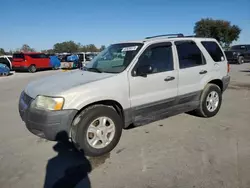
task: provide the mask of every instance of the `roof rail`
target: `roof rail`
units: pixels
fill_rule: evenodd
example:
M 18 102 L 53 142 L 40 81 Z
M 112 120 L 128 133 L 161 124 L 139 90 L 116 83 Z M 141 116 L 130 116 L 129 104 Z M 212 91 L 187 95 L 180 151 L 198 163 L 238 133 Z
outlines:
M 183 37 L 185 36 L 181 33 L 177 33 L 179 34 L 172 34 L 158 35 L 144 38 L 147 39 L 149 39 L 161 37 L 174 38 L 179 37 Z
M 190 35 L 188 36 L 183 36 L 186 37 L 197 37 L 197 35 Z

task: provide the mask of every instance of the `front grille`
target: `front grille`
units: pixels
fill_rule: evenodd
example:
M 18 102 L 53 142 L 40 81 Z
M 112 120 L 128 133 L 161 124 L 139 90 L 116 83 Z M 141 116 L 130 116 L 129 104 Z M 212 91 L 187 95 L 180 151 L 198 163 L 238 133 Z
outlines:
M 23 95 L 23 101 L 29 106 L 33 100 L 33 98 L 32 98 L 24 92 Z

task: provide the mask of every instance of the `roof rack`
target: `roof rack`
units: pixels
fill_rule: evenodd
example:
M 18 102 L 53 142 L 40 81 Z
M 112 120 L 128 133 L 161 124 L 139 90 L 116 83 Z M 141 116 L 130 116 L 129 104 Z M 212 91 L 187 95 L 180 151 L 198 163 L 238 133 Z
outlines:
M 197 35 L 190 35 L 188 36 L 183 36 L 186 37 L 197 37 Z
M 177 33 L 179 34 L 172 34 L 158 35 L 144 38 L 147 39 L 149 39 L 161 37 L 174 38 L 179 37 L 183 37 L 185 36 L 181 33 Z

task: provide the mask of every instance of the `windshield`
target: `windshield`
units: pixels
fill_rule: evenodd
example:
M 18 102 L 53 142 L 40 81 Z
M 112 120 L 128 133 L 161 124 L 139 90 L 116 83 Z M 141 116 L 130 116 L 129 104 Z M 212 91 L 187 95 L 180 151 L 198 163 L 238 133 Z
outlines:
M 236 45 L 234 46 L 233 46 L 229 49 L 233 50 L 237 50 L 244 51 L 246 50 L 246 46 L 242 45 Z
M 96 56 L 90 63 L 86 64 L 85 69 L 86 70 L 100 72 L 115 73 L 119 73 L 126 69 L 126 68 L 131 62 L 141 48 L 143 44 L 141 43 L 121 43 L 119 44 L 115 44 L 111 45 Z

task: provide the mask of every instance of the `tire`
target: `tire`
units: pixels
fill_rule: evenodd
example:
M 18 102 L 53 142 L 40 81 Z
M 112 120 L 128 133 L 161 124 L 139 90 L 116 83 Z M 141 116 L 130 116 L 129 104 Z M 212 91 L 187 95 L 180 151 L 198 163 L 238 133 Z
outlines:
M 207 84 L 207 85 L 203 91 L 200 99 L 200 103 L 199 108 L 194 111 L 195 115 L 198 115 L 196 116 L 207 118 L 215 116 L 219 111 L 221 106 L 222 100 L 222 92 L 219 86 L 218 86 L 214 84 Z M 218 103 L 216 103 L 217 105 L 215 109 L 210 108 L 209 110 L 208 106 L 209 102 L 207 102 L 208 96 L 214 95 L 211 93 L 216 93 L 218 97 Z
M 238 64 L 243 64 L 244 62 L 244 57 L 243 56 L 239 56 L 238 59 Z
M 76 147 L 79 151 L 83 151 L 85 155 L 90 156 L 100 156 L 105 154 L 109 152 L 114 148 L 115 148 L 119 141 L 122 133 L 123 123 L 121 118 L 113 107 L 98 104 L 88 107 L 79 114 L 74 120 L 71 129 L 70 134 L 72 141 Z M 110 130 L 115 130 L 111 133 L 107 132 L 106 126 L 101 125 L 99 119 L 97 119 L 102 117 L 107 119 L 107 122 L 113 122 L 107 127 L 113 128 Z M 108 138 L 108 134 L 112 139 L 108 140 L 106 146 L 97 146 L 104 143 L 99 139 L 99 136 L 103 138 L 103 137 Z M 99 140 L 94 146 L 89 142 L 93 141 L 94 144 L 96 142 L 92 140 Z M 93 127 L 90 129 L 97 130 L 98 131 L 89 131 L 89 127 Z M 96 124 L 95 126 L 91 126 L 92 124 Z M 111 126 L 111 124 L 114 125 L 115 126 Z M 92 128 L 95 127 L 95 129 Z M 105 129 L 100 129 L 103 128 Z
M 29 72 L 34 73 L 37 71 L 37 70 L 35 65 L 31 65 L 28 69 Z
M 52 70 L 58 70 L 60 68 L 58 67 L 52 67 Z

